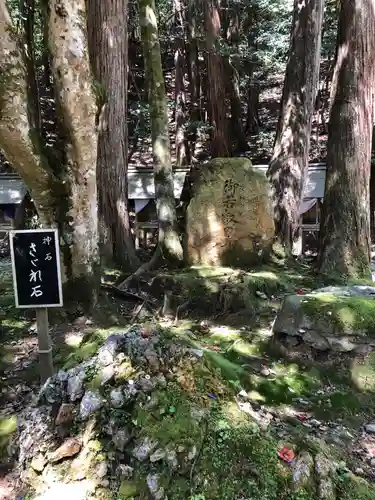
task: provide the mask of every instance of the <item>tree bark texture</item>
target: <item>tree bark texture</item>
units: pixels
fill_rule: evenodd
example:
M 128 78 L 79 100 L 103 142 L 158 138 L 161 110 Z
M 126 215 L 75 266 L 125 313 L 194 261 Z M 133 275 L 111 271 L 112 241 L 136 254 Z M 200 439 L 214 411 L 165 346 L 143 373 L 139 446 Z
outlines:
M 200 96 L 200 84 L 199 57 L 197 33 L 196 20 L 196 7 L 195 0 L 188 0 L 187 17 L 187 38 L 188 66 L 189 88 L 190 99 L 189 108 L 190 116 L 189 137 L 189 144 L 191 156 L 194 156 L 197 139 L 197 134 L 199 122 L 201 121 Z
M 273 155 L 269 168 L 268 173 L 273 189 L 273 198 L 274 204 L 276 233 L 287 250 L 291 250 L 292 242 L 299 220 L 299 210 L 303 191 L 305 174 L 307 170 L 312 120 L 316 94 L 318 88 L 321 38 L 324 4 L 324 0 L 295 0 L 294 7 L 290 52 L 285 77 L 280 116 L 276 136 Z
M 239 83 L 239 75 L 237 70 L 228 59 L 226 60 L 228 93 L 230 98 L 231 116 L 230 122 L 231 126 L 231 134 L 232 144 L 235 145 L 235 152 L 240 153 L 247 151 L 249 148 L 246 138 L 242 120 L 242 107 Z
M 175 66 L 175 136 L 176 158 L 177 166 L 184 166 L 190 163 L 190 157 L 189 144 L 187 138 L 187 129 L 186 125 L 187 119 L 186 90 L 186 83 L 185 79 L 186 67 L 186 55 L 184 39 L 185 31 L 185 21 L 184 10 L 180 0 L 174 0 L 174 5 L 176 16 L 175 22 L 178 33 L 176 36 L 175 59 L 174 58 Z
M 99 251 L 96 173 L 97 148 L 96 117 L 96 105 L 92 87 L 92 82 L 87 44 L 85 0 L 51 0 L 49 12 L 49 45 L 52 58 L 52 70 L 54 78 L 57 104 L 65 135 L 66 182 L 69 195 L 69 204 L 65 211 L 65 238 L 69 237 L 70 251 L 65 257 L 65 263 L 71 283 L 75 283 L 76 289 L 80 287 L 89 304 L 95 303 L 99 277 Z
M 127 34 L 128 12 L 128 0 L 114 0 L 110 2 L 99 0 L 87 0 L 89 41 L 91 61 L 97 83 L 97 100 L 100 107 L 98 128 L 99 132 L 97 174 L 99 197 L 99 211 L 101 223 L 109 235 L 115 261 L 125 267 L 135 268 L 138 263 L 132 238 L 128 210 L 127 160 L 128 152 L 127 108 L 128 74 L 128 51 Z
M 210 123 L 213 128 L 211 140 L 211 151 L 212 157 L 226 157 L 231 155 L 231 145 L 227 112 L 226 89 L 226 81 L 225 66 L 223 58 L 217 51 L 217 44 L 221 30 L 219 4 L 219 0 L 207 0 L 203 2 L 204 8 L 204 17 L 206 37 L 206 52 L 208 104 L 208 115 Z
M 173 176 L 171 161 L 167 105 L 165 86 L 162 65 L 155 4 L 155 0 L 138 0 L 143 49 L 151 119 L 152 143 L 154 162 L 154 178 L 156 203 L 159 225 L 158 248 L 166 259 L 177 262 L 181 262 L 183 258 L 183 252 L 177 229 L 177 219 L 174 195 Z
M 46 227 L 54 225 L 55 217 L 55 204 L 54 191 L 57 180 L 52 173 L 47 163 L 41 156 L 38 149 L 39 143 L 38 132 L 30 126 L 28 99 L 28 79 L 21 46 L 15 35 L 9 14 L 4 0 L 0 0 L 0 146 L 11 165 L 21 176 L 29 189 L 42 223 Z
M 338 47 L 334 80 L 334 91 L 329 126 L 326 181 L 320 236 L 320 248 L 318 260 L 321 271 L 354 277 L 370 277 L 370 177 L 371 143 L 373 120 L 375 73 L 375 0 L 342 0 L 339 26 Z
M 85 127 L 84 121 L 85 115 L 79 112 L 86 102 L 91 89 L 89 75 L 81 73 L 86 67 L 81 58 L 77 61 L 77 54 L 85 54 L 83 39 L 78 37 L 82 32 L 70 17 L 68 27 L 54 18 L 59 15 L 53 9 L 51 13 L 51 39 L 55 58 L 55 66 L 60 93 L 61 108 L 65 111 L 60 118 L 70 134 L 66 152 L 70 162 L 65 172 L 63 167 L 52 169 L 41 152 L 40 143 L 41 138 L 37 130 L 33 128 L 33 121 L 30 116 L 27 96 L 28 84 L 28 76 L 21 45 L 14 36 L 14 32 L 4 0 L 0 0 L 0 146 L 14 169 L 20 174 L 28 188 L 44 227 L 58 227 L 64 243 L 62 247 L 64 258 L 64 278 L 71 286 L 66 289 L 74 290 L 74 300 L 90 308 L 95 301 L 97 288 L 97 254 L 96 186 L 95 175 L 96 141 L 95 136 L 95 105 L 94 107 L 93 136 L 90 127 Z M 84 95 L 78 105 L 73 96 L 80 87 Z M 77 20 L 81 26 L 82 15 L 80 10 Z M 71 104 L 70 113 L 65 110 L 67 102 Z M 91 116 L 92 107 L 88 106 L 87 115 Z M 94 162 L 90 151 L 94 148 Z M 92 169 L 94 173 L 94 184 L 92 180 Z M 77 282 L 85 286 L 77 287 Z

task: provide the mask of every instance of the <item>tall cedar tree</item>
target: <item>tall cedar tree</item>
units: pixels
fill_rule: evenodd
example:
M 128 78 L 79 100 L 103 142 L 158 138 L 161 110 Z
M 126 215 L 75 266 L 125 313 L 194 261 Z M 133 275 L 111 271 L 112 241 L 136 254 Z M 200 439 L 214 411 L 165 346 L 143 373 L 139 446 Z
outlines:
M 128 20 L 128 0 L 114 0 L 110 2 L 99 0 L 88 0 L 88 23 L 90 58 L 95 78 L 98 83 L 97 88 L 97 94 L 99 110 L 98 128 L 99 132 L 97 174 L 99 197 L 99 212 L 103 246 L 108 250 L 108 256 L 113 257 L 116 262 L 124 267 L 135 268 L 138 262 L 131 234 L 128 207 L 127 157 L 128 153 L 127 108 L 128 62 L 127 24 Z
M 177 229 L 177 218 L 175 201 L 168 126 L 168 115 L 166 93 L 162 65 L 155 4 L 155 0 L 138 0 L 141 31 L 143 49 L 151 119 L 152 145 L 154 164 L 154 174 L 156 205 L 159 225 L 158 248 L 157 253 L 162 253 L 163 257 L 172 262 L 183 262 L 183 252 Z
M 203 2 L 204 10 L 204 18 L 206 37 L 206 55 L 207 77 L 207 93 L 208 115 L 209 121 L 213 129 L 211 136 L 211 151 L 212 157 L 223 157 L 230 156 L 231 150 L 231 143 L 229 129 L 229 123 L 227 115 L 226 90 L 226 78 L 224 57 L 217 52 L 219 38 L 221 34 L 221 30 L 220 9 L 218 0 L 206 0 Z
M 320 236 L 320 249 L 318 259 L 320 270 L 327 273 L 335 272 L 340 275 L 370 277 L 370 232 L 369 195 L 371 148 L 373 117 L 375 74 L 375 0 L 342 0 L 339 22 L 338 43 L 335 72 L 332 87 L 332 106 L 329 124 L 326 182 Z
M 280 114 L 273 153 L 268 172 L 273 189 L 276 233 L 287 250 L 291 250 L 293 238 L 299 222 L 299 211 L 303 193 L 305 174 L 307 170 L 312 119 L 319 78 L 320 53 L 324 0 L 295 0 L 293 18 L 290 52 L 287 65 Z

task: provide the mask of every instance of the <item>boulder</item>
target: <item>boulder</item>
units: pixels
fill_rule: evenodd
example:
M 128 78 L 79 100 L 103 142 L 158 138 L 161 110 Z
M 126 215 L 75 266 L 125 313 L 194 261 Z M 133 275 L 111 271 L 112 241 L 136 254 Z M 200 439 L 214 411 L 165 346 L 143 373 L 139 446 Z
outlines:
M 291 295 L 286 297 L 274 322 L 273 333 L 277 335 L 285 335 L 289 339 L 299 337 L 303 342 L 317 350 L 323 351 L 346 352 L 363 350 L 363 345 L 375 346 L 375 287 L 365 286 L 342 286 L 340 287 L 328 287 L 317 290 L 305 295 Z
M 274 223 L 269 184 L 264 174 L 252 169 L 251 162 L 246 158 L 217 158 L 201 168 L 194 182 L 194 192 L 187 210 L 186 238 L 185 251 L 186 260 L 192 264 L 232 266 L 244 266 L 254 264 L 268 255 L 274 236 Z

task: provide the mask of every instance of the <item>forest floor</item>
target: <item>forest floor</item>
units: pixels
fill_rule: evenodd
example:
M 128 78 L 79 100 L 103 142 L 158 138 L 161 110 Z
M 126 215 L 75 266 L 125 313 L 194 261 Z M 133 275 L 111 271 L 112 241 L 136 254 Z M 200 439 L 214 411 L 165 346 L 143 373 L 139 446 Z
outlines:
M 210 397 L 215 404 L 214 413 L 221 407 L 219 437 L 213 441 L 209 430 L 213 417 L 211 412 L 199 452 L 187 474 L 181 474 L 168 491 L 170 499 L 210 500 L 217 499 L 289 500 L 338 499 L 368 500 L 375 498 L 375 489 L 370 485 L 375 479 L 375 427 L 374 422 L 375 392 L 375 360 L 372 352 L 365 356 L 335 355 L 316 355 L 310 350 L 276 345 L 272 337 L 272 323 L 285 295 L 298 292 L 305 293 L 323 285 L 307 264 L 297 263 L 286 266 L 275 264 L 245 272 L 226 269 L 194 268 L 178 273 L 163 273 L 145 277 L 144 285 L 133 291 L 138 296 L 129 301 L 104 294 L 95 317 L 91 319 L 59 314 L 51 317 L 55 368 L 67 370 L 91 358 L 112 333 L 126 330 L 131 324 L 147 331 L 157 328 L 161 336 L 189 347 L 191 352 L 210 367 Z M 15 431 L 13 418 L 30 406 L 39 389 L 36 334 L 33 314 L 14 309 L 10 262 L 4 259 L 0 263 L 0 309 L 1 319 L 0 381 L 0 499 L 13 499 L 22 491 L 20 498 L 35 498 L 30 490 L 25 492 L 13 463 L 5 460 L 7 440 Z M 284 445 L 298 456 L 327 456 L 337 464 L 332 496 L 314 496 L 307 487 L 300 493 L 289 485 L 291 465 L 280 471 L 278 452 Z M 110 499 L 149 498 L 130 482 L 113 487 L 117 478 L 110 478 Z M 223 402 L 229 407 L 229 400 L 236 402 L 235 407 L 248 419 L 244 428 L 235 427 L 238 417 L 236 412 L 222 413 Z M 178 416 L 168 428 L 153 426 L 158 432 L 184 434 Z M 193 383 L 188 386 L 192 401 L 205 394 L 208 389 Z M 181 392 L 173 393 L 174 384 L 158 397 L 181 399 Z M 108 283 L 119 277 L 116 272 L 108 271 L 104 277 Z M 252 435 L 247 451 L 242 450 L 242 443 Z M 193 475 L 201 478 L 193 488 Z M 183 372 L 184 383 L 187 384 L 188 372 Z M 154 493 L 152 498 L 165 498 Z M 179 405 L 172 400 L 171 407 Z

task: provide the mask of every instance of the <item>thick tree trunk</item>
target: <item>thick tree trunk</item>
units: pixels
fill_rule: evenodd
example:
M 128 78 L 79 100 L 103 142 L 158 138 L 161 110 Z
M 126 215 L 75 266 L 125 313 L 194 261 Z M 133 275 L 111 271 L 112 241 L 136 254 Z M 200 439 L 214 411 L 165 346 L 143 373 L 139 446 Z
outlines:
M 326 181 L 320 236 L 319 266 L 322 272 L 357 277 L 370 277 L 370 206 L 369 199 L 371 144 L 373 117 L 375 74 L 375 2 L 371 0 L 342 0 L 339 27 L 338 48 L 334 83 L 334 91 L 329 126 Z
M 4 152 L 7 159 L 12 166 L 21 176 L 28 187 L 43 225 L 47 226 L 53 226 L 55 221 L 55 198 L 54 193 L 57 181 L 46 162 L 39 153 L 39 144 L 37 131 L 33 129 L 29 122 L 28 89 L 27 73 L 21 49 L 16 40 L 8 11 L 4 0 L 0 0 L 0 147 Z
M 95 167 L 96 149 L 95 126 L 95 107 L 90 103 L 91 82 L 89 76 L 84 38 L 77 38 L 78 32 L 84 34 L 73 20 L 74 7 L 68 5 L 66 10 L 61 7 L 55 11 L 56 3 L 51 14 L 51 41 L 56 62 L 55 66 L 61 107 L 64 112 L 62 116 L 70 142 L 67 146 L 68 167 L 65 172 L 61 169 L 51 169 L 46 158 L 40 152 L 40 137 L 37 130 L 33 128 L 27 99 L 28 79 L 21 46 L 17 44 L 4 0 L 0 0 L 0 109 L 0 146 L 12 166 L 21 176 L 29 189 L 43 227 L 59 227 L 64 243 L 63 248 L 65 268 L 65 278 L 69 279 L 67 290 L 73 290 L 75 300 L 89 308 L 95 303 L 97 288 L 97 232 Z M 93 114 L 93 128 L 87 126 L 87 120 Z M 66 12 L 66 23 L 56 18 Z M 80 22 L 81 11 L 75 19 Z M 69 29 L 74 30 L 74 36 Z M 69 294 L 64 297 L 69 300 Z
M 223 157 L 230 156 L 231 152 L 231 145 L 227 113 L 226 92 L 226 79 L 224 61 L 222 56 L 217 53 L 217 41 L 220 35 L 221 30 L 221 26 L 218 0 L 206 0 L 204 3 L 204 16 L 206 36 L 206 58 L 208 85 L 208 115 L 210 123 L 213 128 L 211 142 L 211 153 L 213 157 Z
M 176 49 L 175 54 L 175 132 L 176 162 L 178 166 L 188 165 L 190 157 L 189 150 L 189 145 L 187 141 L 186 128 L 186 100 L 184 71 L 185 63 L 184 65 L 185 59 L 180 42 L 179 45 Z
M 58 109 L 65 134 L 66 180 L 69 197 L 69 206 L 64 214 L 65 220 L 64 237 L 71 239 L 71 252 L 65 255 L 65 265 L 75 293 L 79 290 L 90 306 L 95 302 L 99 279 L 100 284 L 99 262 L 96 169 L 97 152 L 96 115 L 95 97 L 93 93 L 87 42 L 87 36 L 85 20 L 86 10 L 84 0 L 51 0 L 49 16 L 49 45 L 52 58 L 52 65 Z
M 200 83 L 199 60 L 198 42 L 197 35 L 195 2 L 191 0 L 189 3 L 187 11 L 187 33 L 188 44 L 187 48 L 188 52 L 188 68 L 189 82 L 190 104 L 190 114 L 189 139 L 191 156 L 194 156 L 197 139 L 197 135 L 198 125 L 201 120 L 200 97 Z
M 231 116 L 230 122 L 231 126 L 232 144 L 235 145 L 235 152 L 240 153 L 247 151 L 249 148 L 246 138 L 242 120 L 242 107 L 239 83 L 239 75 L 237 70 L 228 60 L 226 61 L 228 93 L 230 98 Z
M 295 0 L 290 52 L 289 59 L 287 65 L 280 115 L 276 137 L 273 156 L 269 166 L 268 175 L 273 187 L 273 198 L 275 210 L 275 221 L 277 234 L 287 250 L 291 250 L 293 237 L 298 225 L 299 209 L 303 191 L 305 172 L 307 168 L 310 142 L 311 124 L 318 85 L 321 37 L 324 0 Z
M 40 132 L 42 127 L 41 122 L 41 114 L 40 107 L 39 90 L 36 73 L 35 66 L 34 36 L 35 22 L 35 0 L 22 0 L 20 6 L 23 24 L 26 58 L 28 85 L 29 112 L 33 127 Z
M 260 88 L 258 83 L 251 81 L 249 84 L 248 92 L 247 107 L 246 131 L 252 135 L 258 134 L 260 129 L 259 106 L 259 100 Z
M 99 117 L 99 136 L 97 173 L 99 196 L 99 211 L 101 224 L 109 235 L 113 250 L 113 256 L 116 262 L 125 267 L 135 268 L 138 263 L 131 233 L 128 208 L 127 157 L 128 156 L 127 103 L 128 69 L 127 25 L 128 21 L 128 0 L 118 0 L 107 2 L 100 0 L 88 0 L 88 22 L 90 54 L 95 77 L 99 85 L 98 93 L 102 99 Z
M 177 166 L 183 166 L 190 163 L 190 157 L 189 144 L 187 138 L 187 133 L 186 124 L 187 118 L 186 95 L 186 88 L 185 75 L 186 63 L 184 37 L 185 31 L 185 20 L 184 9 L 180 0 L 174 0 L 174 4 L 176 15 L 176 27 L 179 32 L 176 38 L 175 61 L 175 137 L 176 159 Z
M 158 249 L 166 259 L 180 263 L 183 259 L 183 252 L 177 229 L 177 219 L 174 195 L 173 177 L 171 161 L 167 105 L 164 78 L 162 68 L 155 4 L 155 0 L 138 0 L 146 76 L 149 93 L 149 102 L 151 118 L 152 140 L 154 163 L 154 176 L 156 203 L 159 226 Z

